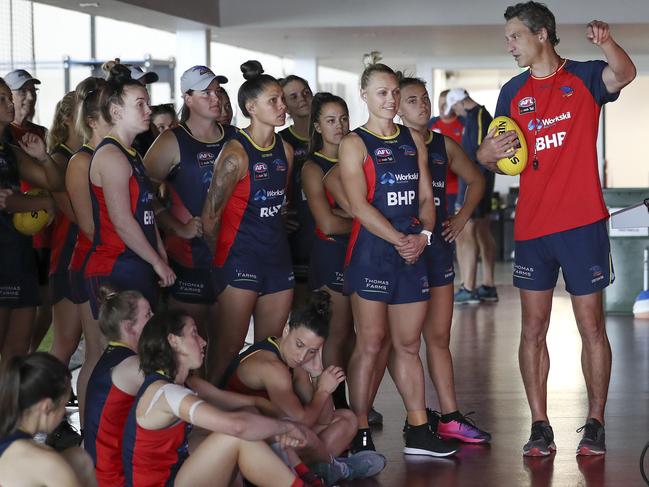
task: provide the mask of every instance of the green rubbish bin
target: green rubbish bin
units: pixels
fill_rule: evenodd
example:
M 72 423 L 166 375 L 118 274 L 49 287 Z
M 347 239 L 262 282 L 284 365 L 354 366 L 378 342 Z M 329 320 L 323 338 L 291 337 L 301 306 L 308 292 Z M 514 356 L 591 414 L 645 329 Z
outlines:
M 609 232 L 612 256 L 615 274 L 615 283 L 605 289 L 605 309 L 606 313 L 623 314 L 632 314 L 633 305 L 636 297 L 643 287 L 643 254 L 645 247 L 649 246 L 649 228 L 633 229 L 611 229 L 609 224 Z M 608 188 L 603 190 L 605 202 L 611 213 L 620 209 L 636 204 L 649 197 L 649 188 Z

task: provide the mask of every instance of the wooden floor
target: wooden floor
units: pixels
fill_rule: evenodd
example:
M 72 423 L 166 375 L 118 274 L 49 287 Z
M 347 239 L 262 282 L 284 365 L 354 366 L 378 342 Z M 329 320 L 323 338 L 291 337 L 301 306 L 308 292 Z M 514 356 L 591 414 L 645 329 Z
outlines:
M 474 411 L 477 423 L 493 435 L 492 446 L 463 446 L 454 460 L 404 457 L 401 431 L 405 414 L 400 398 L 390 378 L 386 376 L 374 405 L 385 417 L 383 428 L 375 430 L 373 437 L 378 451 L 386 455 L 389 465 L 374 479 L 346 483 L 351 486 L 463 487 L 468 486 L 492 487 L 601 486 L 631 487 L 644 485 L 639 469 L 639 456 L 649 438 L 649 321 L 625 316 L 607 316 L 607 328 L 613 352 L 612 376 L 606 415 L 607 453 L 605 457 L 576 458 L 575 451 L 580 435 L 574 431 L 585 422 L 587 399 L 580 363 L 580 341 L 572 313 L 569 297 L 560 283 L 555 294 L 548 340 L 551 360 L 549 383 L 549 414 L 558 450 L 551 458 L 524 459 L 521 450 L 530 433 L 530 415 L 518 367 L 517 352 L 520 329 L 520 304 L 517 290 L 511 286 L 510 264 L 500 263 L 498 269 L 499 303 L 456 307 L 453 321 L 452 344 L 459 406 L 463 412 Z M 427 403 L 436 410 L 438 405 L 432 384 L 427 377 Z M 649 470 L 649 461 L 645 461 L 645 469 Z

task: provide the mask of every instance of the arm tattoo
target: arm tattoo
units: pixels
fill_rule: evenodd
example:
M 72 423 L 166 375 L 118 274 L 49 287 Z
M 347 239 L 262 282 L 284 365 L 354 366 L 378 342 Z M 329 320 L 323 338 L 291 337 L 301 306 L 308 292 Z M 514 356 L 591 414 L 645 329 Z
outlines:
M 205 226 L 204 231 L 205 238 L 211 251 L 215 252 L 216 241 L 219 231 L 222 211 L 234 188 L 238 180 L 238 161 L 236 155 L 230 154 L 225 157 L 215 170 L 211 182 L 206 201 L 208 212 L 209 225 Z

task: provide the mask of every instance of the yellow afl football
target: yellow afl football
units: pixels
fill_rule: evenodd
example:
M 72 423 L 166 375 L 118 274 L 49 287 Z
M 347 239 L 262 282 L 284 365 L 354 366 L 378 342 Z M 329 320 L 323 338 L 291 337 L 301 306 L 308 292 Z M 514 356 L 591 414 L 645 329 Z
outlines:
M 50 219 L 49 214 L 47 210 L 40 210 L 36 211 L 31 211 L 14 213 L 13 218 L 14 227 L 21 233 L 25 235 L 32 236 L 39 232 L 44 227 L 47 225 Z M 39 189 L 31 189 L 24 194 L 28 195 L 39 196 L 47 195 L 46 191 Z
M 520 146 L 516 149 L 512 149 L 511 153 L 512 154 L 497 161 L 497 167 L 505 174 L 514 176 L 519 174 L 525 169 L 528 158 L 528 152 L 524 134 L 514 120 L 505 116 L 495 117 L 489 126 L 488 132 L 495 128 L 497 129 L 494 135 L 495 139 L 508 131 L 513 130 L 517 133 Z

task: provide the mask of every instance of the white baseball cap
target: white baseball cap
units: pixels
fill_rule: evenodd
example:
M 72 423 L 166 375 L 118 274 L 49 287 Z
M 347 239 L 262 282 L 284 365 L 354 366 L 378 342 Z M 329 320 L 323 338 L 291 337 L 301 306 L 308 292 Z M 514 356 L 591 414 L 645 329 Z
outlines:
M 466 90 L 462 88 L 456 88 L 450 90 L 446 96 L 446 104 L 445 111 L 444 115 L 448 115 L 451 113 L 453 105 L 467 98 L 468 98 L 468 94 Z
M 181 92 L 186 93 L 190 90 L 196 90 L 198 91 L 207 89 L 211 82 L 216 79 L 221 84 L 225 84 L 229 81 L 227 77 L 220 75 L 215 75 L 208 67 L 201 65 L 191 67 L 183 73 L 180 80 L 181 82 Z
M 24 84 L 29 81 L 33 81 L 35 85 L 36 84 L 41 84 L 41 81 L 33 77 L 32 77 L 30 73 L 23 69 L 19 69 L 8 72 L 4 77 L 4 80 L 11 90 L 17 90 L 21 89 Z
M 128 66 L 131 73 L 131 78 L 137 81 L 143 82 L 144 84 L 148 84 L 156 82 L 160 79 L 156 72 L 148 71 L 146 72 L 142 70 L 142 68 L 138 66 Z

